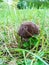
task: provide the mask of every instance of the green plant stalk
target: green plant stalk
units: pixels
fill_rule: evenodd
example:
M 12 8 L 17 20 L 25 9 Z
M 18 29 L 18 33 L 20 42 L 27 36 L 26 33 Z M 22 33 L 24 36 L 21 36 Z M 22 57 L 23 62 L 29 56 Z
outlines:
M 25 51 L 23 51 L 24 61 L 25 61 L 25 65 L 27 65 L 25 54 Z

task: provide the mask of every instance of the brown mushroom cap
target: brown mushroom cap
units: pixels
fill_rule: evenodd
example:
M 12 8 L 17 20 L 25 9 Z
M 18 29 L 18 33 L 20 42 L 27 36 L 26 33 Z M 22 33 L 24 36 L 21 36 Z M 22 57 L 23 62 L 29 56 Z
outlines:
M 23 38 L 30 38 L 31 36 L 39 34 L 39 29 L 37 25 L 32 22 L 26 22 L 22 24 L 21 25 L 19 29 L 18 34 L 18 35 L 22 37 Z

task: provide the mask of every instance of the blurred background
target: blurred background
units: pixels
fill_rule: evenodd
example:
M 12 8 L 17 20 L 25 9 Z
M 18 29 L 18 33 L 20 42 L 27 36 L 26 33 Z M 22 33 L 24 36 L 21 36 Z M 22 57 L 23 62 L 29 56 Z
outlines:
M 41 8 L 49 8 L 49 0 L 0 0 L 0 4 L 2 2 L 8 3 L 10 5 L 15 4 L 15 6 L 19 9 L 23 9 L 30 8 L 30 9 L 34 8 L 34 7 L 38 9 Z

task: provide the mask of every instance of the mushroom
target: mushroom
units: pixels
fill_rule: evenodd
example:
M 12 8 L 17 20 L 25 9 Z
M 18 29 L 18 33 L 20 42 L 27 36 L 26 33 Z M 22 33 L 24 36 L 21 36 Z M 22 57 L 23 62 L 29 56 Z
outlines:
M 34 35 L 38 35 L 39 33 L 39 29 L 37 25 L 35 23 L 31 22 L 24 22 L 26 23 L 22 23 L 18 31 L 18 35 L 21 37 L 21 41 L 22 39 L 26 41 L 27 40 Z

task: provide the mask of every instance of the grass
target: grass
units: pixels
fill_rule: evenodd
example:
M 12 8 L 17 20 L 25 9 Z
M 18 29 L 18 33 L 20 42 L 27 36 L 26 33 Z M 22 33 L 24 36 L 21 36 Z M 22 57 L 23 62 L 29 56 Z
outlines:
M 7 65 L 7 64 L 11 65 L 10 61 L 11 63 L 12 61 L 13 65 L 15 64 L 13 63 L 20 65 L 40 65 L 38 64 L 45 65 L 49 65 L 49 9 L 35 9 L 37 8 L 32 9 L 28 9 L 18 10 L 17 8 L 10 6 L 6 5 L 8 4 L 2 3 L 0 5 L 1 5 L 0 10 L 0 62 L 3 62 L 1 63 L 0 64 L 1 65 L 5 65 L 3 64 Z M 40 30 L 40 34 L 39 35 L 34 38 L 36 39 L 31 38 L 29 43 L 24 42 L 23 44 L 25 45 L 25 49 L 20 48 L 21 42 L 20 38 L 19 37 L 18 35 L 17 37 L 17 32 L 22 22 L 26 20 L 27 22 L 28 20 L 33 22 L 38 25 L 39 25 Z M 35 44 L 34 47 L 32 47 L 29 51 L 28 46 L 29 48 L 32 44 L 33 42 Z M 39 44 L 41 46 L 39 50 Z

